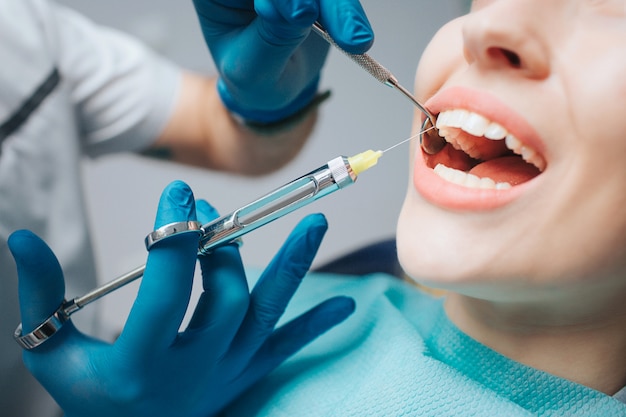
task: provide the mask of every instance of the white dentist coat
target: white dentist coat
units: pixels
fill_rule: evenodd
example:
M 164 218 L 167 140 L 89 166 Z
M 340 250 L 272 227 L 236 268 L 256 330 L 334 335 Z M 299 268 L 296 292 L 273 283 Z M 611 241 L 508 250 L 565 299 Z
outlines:
M 47 417 L 61 413 L 54 402 L 22 365 L 21 348 L 11 339 L 14 329 L 20 321 L 17 294 L 17 279 L 14 262 L 5 242 L 12 231 L 24 228 L 32 230 L 46 241 L 58 256 L 65 273 L 68 294 L 82 294 L 96 285 L 95 269 L 81 179 L 80 159 L 112 152 L 140 150 L 148 146 L 158 135 L 171 112 L 180 81 L 180 72 L 171 64 L 151 54 L 143 46 L 119 33 L 96 25 L 72 11 L 46 0 L 0 0 L 0 353 L 0 409 L 5 416 Z M 81 329 L 89 330 L 96 320 L 87 309 L 79 315 Z

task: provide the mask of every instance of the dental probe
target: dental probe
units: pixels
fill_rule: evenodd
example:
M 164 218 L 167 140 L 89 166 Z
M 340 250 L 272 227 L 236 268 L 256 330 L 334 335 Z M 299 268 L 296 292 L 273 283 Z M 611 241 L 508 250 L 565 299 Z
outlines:
M 367 72 L 382 83 L 399 91 L 415 105 L 427 117 L 422 126 L 423 134 L 428 128 L 428 123 L 432 127 L 436 127 L 436 119 L 409 91 L 400 84 L 395 76 L 386 68 L 368 54 L 353 54 L 345 50 L 334 41 L 334 40 L 322 26 L 319 22 L 315 22 L 312 27 L 313 31 L 319 35 L 331 45 L 343 53 Z M 430 136 L 426 137 L 426 141 L 424 141 L 424 136 L 420 134 L 420 143 L 425 151 L 430 154 L 434 154 L 441 150 L 446 143 L 443 139 Z
M 351 157 L 339 156 L 329 161 L 324 165 L 280 187 L 260 198 L 230 213 L 204 225 L 198 230 L 193 230 L 201 234 L 198 252 L 199 257 L 205 255 L 221 245 L 237 242 L 239 237 L 337 190 L 342 189 L 354 183 L 360 174 L 374 166 L 385 151 L 368 150 Z M 20 323 L 14 333 L 14 339 L 25 349 L 31 349 L 39 345 L 56 333 L 72 314 L 90 303 L 135 280 L 143 275 L 146 265 L 143 265 L 83 295 L 62 303 L 58 309 L 34 330 L 26 335 L 22 335 L 22 327 Z M 179 232 L 175 229 L 171 229 L 169 236 Z M 148 248 L 153 242 L 147 242 L 151 234 L 145 239 Z M 400 143 L 403 143 L 417 136 L 416 135 Z M 394 148 L 397 144 L 386 150 Z
M 315 22 L 312 27 L 314 31 L 329 43 L 347 56 L 353 61 L 375 78 L 382 83 L 388 86 L 396 89 L 412 102 L 419 110 L 425 114 L 434 126 L 436 120 L 433 116 L 407 89 L 400 85 L 396 77 L 386 68 L 366 53 L 362 54 L 353 54 L 340 47 L 322 26 L 319 22 Z

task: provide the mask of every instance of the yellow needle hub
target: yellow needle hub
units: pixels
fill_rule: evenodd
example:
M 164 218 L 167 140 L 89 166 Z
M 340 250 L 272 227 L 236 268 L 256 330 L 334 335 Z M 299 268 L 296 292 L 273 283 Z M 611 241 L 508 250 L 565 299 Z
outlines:
M 348 162 L 351 167 L 353 172 L 358 176 L 362 172 L 372 167 L 376 164 L 378 160 L 383 154 L 383 152 L 379 150 L 379 151 L 368 150 L 348 158 Z

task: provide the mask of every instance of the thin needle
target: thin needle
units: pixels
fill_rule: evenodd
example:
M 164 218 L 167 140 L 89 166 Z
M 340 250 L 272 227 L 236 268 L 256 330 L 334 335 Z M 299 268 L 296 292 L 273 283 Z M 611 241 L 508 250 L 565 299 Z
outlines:
M 416 138 L 422 134 L 427 132 L 435 128 L 432 126 L 419 132 L 414 135 L 409 137 L 382 151 L 382 153 L 386 153 L 386 152 L 399 146 L 411 140 Z

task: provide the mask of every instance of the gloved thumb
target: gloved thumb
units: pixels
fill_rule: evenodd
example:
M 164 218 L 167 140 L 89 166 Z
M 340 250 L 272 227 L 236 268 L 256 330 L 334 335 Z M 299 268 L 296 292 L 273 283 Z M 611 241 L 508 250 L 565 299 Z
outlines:
M 10 235 L 8 245 L 16 263 L 19 282 L 19 296 L 23 333 L 27 333 L 31 331 L 56 311 L 63 301 L 65 290 L 64 279 L 61 267 L 55 255 L 45 242 L 31 231 L 25 230 L 19 230 Z

